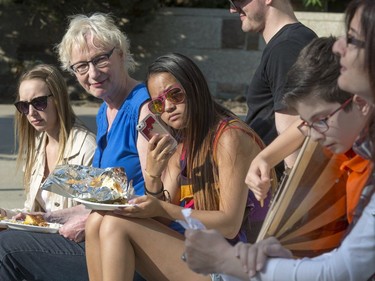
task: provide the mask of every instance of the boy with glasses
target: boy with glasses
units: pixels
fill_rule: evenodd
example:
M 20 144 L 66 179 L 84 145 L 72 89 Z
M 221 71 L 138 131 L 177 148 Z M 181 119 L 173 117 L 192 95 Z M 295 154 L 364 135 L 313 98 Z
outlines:
M 248 113 L 245 122 L 253 129 L 254 129 L 267 145 L 272 142 L 275 138 L 295 121 L 297 117 L 290 115 L 282 102 L 284 92 L 284 86 L 286 74 L 296 59 L 301 49 L 309 43 L 316 35 L 313 31 L 301 24 L 294 15 L 293 9 L 289 0 L 274 0 L 272 1 L 260 0 L 253 1 L 249 0 L 230 0 L 230 12 L 239 14 L 242 24 L 242 30 L 245 32 L 256 32 L 260 34 L 267 44 L 263 52 L 260 64 L 255 72 L 248 89 L 247 96 Z M 280 178 L 283 171 L 283 165 L 279 165 L 276 170 Z M 293 158 L 290 158 L 286 164 L 293 165 Z
M 367 124 L 373 108 L 362 98 L 338 89 L 337 81 L 340 71 L 338 64 L 338 60 L 330 50 L 335 39 L 331 37 L 316 39 L 302 51 L 299 58 L 288 74 L 288 82 L 286 90 L 290 84 L 294 87 L 285 95 L 284 100 L 288 107 L 298 113 L 303 122 L 297 121 L 254 159 L 247 174 L 246 182 L 258 199 L 264 199 L 269 184 L 267 170 L 301 145 L 305 136 L 309 136 L 312 140 L 317 141 L 324 147 L 334 153 L 338 154 L 345 153 L 348 160 L 341 164 L 341 169 L 348 173 L 348 178 L 346 186 L 347 196 L 347 212 L 348 222 L 352 223 L 353 212 L 361 194 L 361 189 L 365 184 L 371 171 L 371 162 L 361 152 L 361 148 L 364 144 L 359 143 L 360 136 Z

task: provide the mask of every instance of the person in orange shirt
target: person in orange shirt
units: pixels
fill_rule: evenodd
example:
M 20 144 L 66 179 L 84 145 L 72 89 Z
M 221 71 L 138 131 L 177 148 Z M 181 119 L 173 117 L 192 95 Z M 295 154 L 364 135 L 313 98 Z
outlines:
M 294 259 L 290 251 L 282 246 L 280 242 L 274 237 L 269 237 L 252 245 L 239 243 L 233 248 L 221 237 L 217 231 L 187 230 L 185 234 L 185 259 L 190 268 L 202 274 L 207 274 L 211 272 L 218 272 L 245 280 L 304 280 L 333 280 L 340 281 L 374 280 L 375 248 L 375 174 L 372 170 L 365 187 L 356 186 L 363 191 L 353 216 L 353 220 L 346 236 L 338 248 L 313 258 Z M 314 98 L 310 99 L 311 103 L 304 106 L 298 105 L 297 109 L 303 122 L 300 127 L 313 137 L 319 138 L 319 142 L 333 150 L 340 147 L 336 142 L 329 143 L 331 134 L 340 126 L 343 133 L 349 135 L 359 130 L 352 125 L 362 119 L 361 115 L 371 116 L 362 121 L 368 125 L 361 132 L 360 137 L 356 136 L 356 143 L 353 150 L 361 155 L 365 156 L 374 163 L 375 157 L 374 145 L 375 135 L 375 125 L 373 111 L 375 96 L 375 58 L 374 54 L 375 36 L 375 0 L 352 0 L 348 5 L 345 15 L 346 35 L 335 42 L 333 50 L 339 57 L 321 67 L 319 71 L 324 72 L 340 59 L 339 77 L 319 76 L 323 80 L 316 80 L 316 88 L 318 92 L 323 82 L 331 78 L 333 83 L 337 82 L 340 89 L 356 94 L 346 102 L 339 102 L 340 106 L 334 107 L 335 102 L 331 102 L 332 111 L 328 111 L 330 100 L 323 104 L 317 102 Z M 317 56 L 313 58 L 318 65 L 322 58 Z M 330 53 L 330 50 L 324 50 L 321 54 Z M 368 101 L 360 100 L 358 96 Z M 312 109 L 316 114 L 311 114 Z M 324 113 L 323 107 L 327 107 Z
M 348 223 L 352 223 L 353 219 L 353 214 L 356 207 L 359 201 L 361 193 L 371 173 L 372 169 L 372 162 L 368 159 L 364 159 L 361 155 L 363 153 L 357 152 L 361 154 L 357 155 L 351 148 L 346 154 L 349 158 L 348 160 L 342 163 L 340 169 L 347 171 L 348 175 L 346 186 L 346 192 L 347 214 Z M 354 150 L 356 150 L 356 146 L 354 146 Z
M 270 185 L 269 172 L 271 168 L 301 146 L 306 136 L 310 136 L 312 140 L 317 141 L 325 148 L 336 154 L 345 154 L 347 160 L 342 163 L 340 168 L 348 173 L 346 185 L 347 199 L 347 222 L 352 223 L 353 212 L 358 202 L 362 189 L 365 185 L 372 169 L 371 161 L 365 157 L 366 153 L 360 153 L 362 141 L 361 134 L 365 135 L 364 129 L 367 124 L 372 108 L 367 101 L 359 96 L 348 93 L 338 88 L 337 81 L 340 71 L 338 58 L 330 51 L 336 39 L 332 37 L 315 39 L 306 47 L 302 51 L 297 61 L 293 66 L 288 74 L 287 92 L 283 101 L 295 112 L 300 115 L 301 120 L 298 120 L 261 152 L 257 156 L 252 162 L 246 178 L 246 183 L 253 192 L 258 200 L 263 200 L 266 196 Z
M 373 105 L 360 96 L 351 94 L 338 88 L 337 79 L 340 74 L 339 58 L 331 51 L 336 38 L 316 38 L 303 49 L 297 61 L 288 74 L 285 101 L 290 109 L 294 109 L 301 119 L 296 122 L 257 155 L 252 162 L 245 181 L 258 200 L 264 199 L 270 183 L 269 170 L 291 152 L 300 147 L 307 135 L 335 154 L 344 154 L 347 158 L 340 167 L 349 173 L 346 184 L 347 200 L 347 219 L 354 225 L 353 210 L 360 202 L 360 194 L 368 185 L 367 180 L 372 173 L 371 150 L 367 137 L 367 129 L 372 115 Z M 373 241 L 373 220 L 374 208 L 370 206 L 369 210 L 365 213 L 365 222 L 357 223 L 354 237 L 350 239 L 345 238 L 339 248 L 310 260 L 306 258 L 301 260 L 291 259 L 292 253 L 281 245 L 276 238 L 271 237 L 251 245 L 238 242 L 233 248 L 224 240 L 216 230 L 186 230 L 185 251 L 184 258 L 190 269 L 201 274 L 218 273 L 225 273 L 224 280 L 249 280 L 256 272 L 261 270 L 265 260 L 265 248 L 276 257 L 284 257 L 279 259 L 268 259 L 272 264 L 260 272 L 255 280 L 314 280 L 321 276 L 324 280 L 332 280 L 335 273 L 340 274 L 340 280 L 349 280 L 349 276 L 356 276 L 352 280 L 365 280 L 372 270 L 368 266 L 374 262 Z M 343 269 L 343 264 L 357 264 L 353 266 Z M 358 216 L 357 209 L 354 217 Z M 234 276 L 241 279 L 233 279 Z

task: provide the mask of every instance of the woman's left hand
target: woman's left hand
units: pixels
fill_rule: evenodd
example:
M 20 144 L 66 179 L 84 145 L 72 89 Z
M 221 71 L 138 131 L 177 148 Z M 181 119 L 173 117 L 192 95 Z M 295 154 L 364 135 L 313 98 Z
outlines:
M 128 217 L 147 218 L 161 216 L 163 208 L 162 208 L 160 200 L 152 196 L 148 195 L 144 195 L 130 200 L 129 203 L 131 206 L 124 207 L 114 211 L 116 214 Z

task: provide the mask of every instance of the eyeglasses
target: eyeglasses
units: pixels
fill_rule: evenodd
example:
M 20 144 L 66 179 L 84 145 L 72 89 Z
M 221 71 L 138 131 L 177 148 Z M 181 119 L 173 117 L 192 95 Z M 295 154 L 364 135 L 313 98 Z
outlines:
M 109 63 L 109 59 L 113 53 L 115 48 L 115 46 L 110 52 L 102 54 L 93 58 L 92 60 L 88 61 L 81 61 L 74 64 L 69 67 L 73 70 L 73 71 L 82 75 L 87 73 L 89 69 L 89 64 L 92 63 L 94 67 L 101 68 L 106 67 Z
M 44 111 L 46 108 L 48 104 L 48 97 L 54 96 L 51 93 L 50 95 L 37 97 L 33 99 L 29 102 L 23 101 L 19 101 L 15 103 L 14 104 L 18 111 L 23 114 L 28 115 L 29 113 L 29 106 L 32 105 L 36 110 L 40 111 Z
M 165 99 L 174 104 L 177 104 L 182 103 L 185 99 L 185 92 L 178 86 L 180 85 L 173 85 L 172 88 L 166 90 L 160 95 L 155 99 L 151 100 L 148 104 L 149 110 L 154 114 L 161 114 L 164 112 L 165 106 Z
M 365 46 L 365 42 L 361 40 L 357 39 L 354 37 L 348 34 L 346 36 L 346 42 L 347 46 L 350 44 L 358 48 L 364 48 Z
M 309 124 L 305 121 L 301 121 L 303 122 L 297 127 L 301 133 L 305 136 L 309 136 L 310 134 L 311 128 L 312 128 L 319 133 L 324 133 L 329 130 L 329 126 L 327 122 L 329 118 L 330 118 L 335 114 L 349 105 L 353 98 L 354 97 L 352 97 L 347 100 L 338 108 L 324 118 Z

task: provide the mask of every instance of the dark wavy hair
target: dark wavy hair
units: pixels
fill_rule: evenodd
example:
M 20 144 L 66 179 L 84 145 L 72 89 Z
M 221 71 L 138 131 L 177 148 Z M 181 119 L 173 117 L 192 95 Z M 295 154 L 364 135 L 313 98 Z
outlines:
M 233 113 L 216 102 L 212 96 L 205 78 L 203 74 L 196 64 L 191 59 L 181 54 L 175 53 L 171 53 L 159 57 L 149 66 L 146 81 L 147 86 L 150 77 L 160 73 L 170 73 L 181 85 L 186 93 L 186 127 L 178 132 L 177 138 L 181 139 L 186 150 L 187 175 L 191 180 L 194 196 L 194 201 L 197 209 L 212 210 L 216 210 L 219 208 L 218 193 L 217 187 L 215 183 L 218 176 L 214 168 L 215 164 L 212 157 L 213 155 L 211 149 L 215 134 L 216 129 L 221 119 L 231 116 L 236 117 Z

